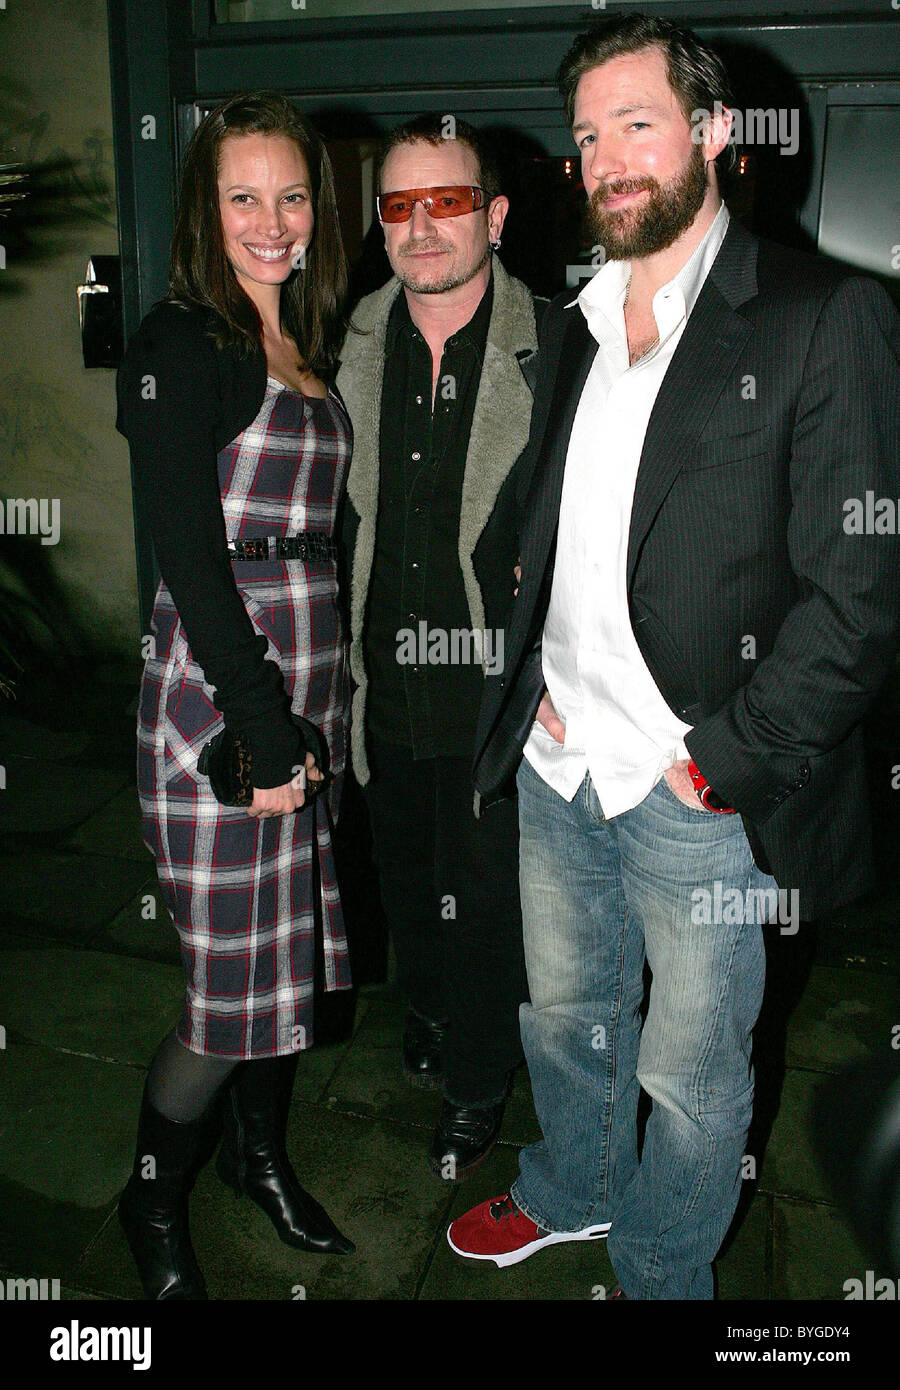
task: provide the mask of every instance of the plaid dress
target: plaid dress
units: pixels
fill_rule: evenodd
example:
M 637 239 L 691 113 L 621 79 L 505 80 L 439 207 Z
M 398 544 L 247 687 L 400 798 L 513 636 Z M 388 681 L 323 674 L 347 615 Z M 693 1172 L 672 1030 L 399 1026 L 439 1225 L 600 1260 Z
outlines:
M 278 662 L 293 711 L 310 719 L 325 735 L 336 780 L 330 791 L 292 815 L 258 819 L 241 809 L 221 806 L 196 766 L 200 750 L 224 726 L 200 667 L 194 661 L 168 588 L 161 582 L 152 614 L 155 651 L 145 664 L 138 709 L 138 779 L 143 838 L 156 859 L 161 891 L 179 934 L 188 984 L 176 1036 L 191 1051 L 249 1059 L 288 1053 L 311 1044 L 314 970 L 330 990 L 350 987 L 348 954 L 331 843 L 331 820 L 344 763 L 349 690 L 334 561 L 233 561 L 235 579 L 254 627 L 267 638 L 269 658 Z M 331 534 L 349 457 L 351 433 L 346 415 L 335 394 L 321 400 L 301 396 L 270 377 L 258 417 L 218 454 L 219 482 L 228 541 L 317 530 Z

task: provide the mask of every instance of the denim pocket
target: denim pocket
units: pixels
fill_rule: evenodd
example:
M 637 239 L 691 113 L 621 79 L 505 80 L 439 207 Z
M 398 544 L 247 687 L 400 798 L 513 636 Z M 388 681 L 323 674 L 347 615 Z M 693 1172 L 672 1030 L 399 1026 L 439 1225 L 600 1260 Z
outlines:
M 669 800 L 679 807 L 688 815 L 697 815 L 708 818 L 722 814 L 703 806 L 698 797 L 696 801 L 696 807 L 681 800 L 672 789 L 664 774 L 659 783 L 662 787 Z

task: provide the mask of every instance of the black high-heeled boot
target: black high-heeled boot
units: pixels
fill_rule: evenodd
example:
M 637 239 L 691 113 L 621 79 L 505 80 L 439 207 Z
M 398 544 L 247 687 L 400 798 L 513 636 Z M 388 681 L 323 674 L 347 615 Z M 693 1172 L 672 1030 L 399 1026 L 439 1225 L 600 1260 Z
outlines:
M 118 1217 L 137 1266 L 147 1300 L 206 1300 L 209 1296 L 191 1244 L 188 1221 L 188 1197 L 198 1170 L 198 1160 L 209 1123 L 206 1116 L 190 1124 L 171 1121 L 152 1106 L 145 1090 L 142 1098 L 133 1170 L 118 1204 Z
M 255 1059 L 239 1066 L 228 1084 L 224 1110 L 223 1140 L 216 1163 L 216 1172 L 238 1197 L 248 1195 L 270 1218 L 280 1239 L 287 1244 L 316 1254 L 354 1254 L 356 1246 L 344 1237 L 318 1202 L 299 1185 L 285 1148 L 287 1116 L 297 1057 Z

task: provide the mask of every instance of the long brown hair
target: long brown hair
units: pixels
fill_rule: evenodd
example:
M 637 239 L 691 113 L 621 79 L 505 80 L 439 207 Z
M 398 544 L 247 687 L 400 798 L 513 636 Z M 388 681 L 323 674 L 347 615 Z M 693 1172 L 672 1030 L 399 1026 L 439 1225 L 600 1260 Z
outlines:
M 236 95 L 208 114 L 195 131 L 187 147 L 181 175 L 179 202 L 171 251 L 169 298 L 214 311 L 215 338 L 220 347 L 231 346 L 243 355 L 262 347 L 262 323 L 254 304 L 242 288 L 226 255 L 221 219 L 217 178 L 222 141 L 227 137 L 258 133 L 292 139 L 303 154 L 309 172 L 315 218 L 312 240 L 306 250 L 304 268 L 293 272 L 282 288 L 279 310 L 283 329 L 294 339 L 306 365 L 313 371 L 329 370 L 337 359 L 345 328 L 342 312 L 347 280 L 346 260 L 341 238 L 332 167 L 322 140 L 309 122 L 288 99 L 276 92 L 260 91 Z

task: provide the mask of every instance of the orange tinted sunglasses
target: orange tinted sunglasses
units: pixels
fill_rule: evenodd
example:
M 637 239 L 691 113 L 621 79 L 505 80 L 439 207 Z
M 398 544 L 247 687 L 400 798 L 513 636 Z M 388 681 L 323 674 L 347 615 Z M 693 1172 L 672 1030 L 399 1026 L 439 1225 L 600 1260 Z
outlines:
M 438 219 L 460 216 L 484 207 L 484 190 L 477 186 L 443 186 L 430 188 L 419 188 L 396 191 L 379 195 L 376 201 L 379 218 L 382 223 L 401 223 L 410 220 L 416 202 L 420 202 L 429 216 Z

